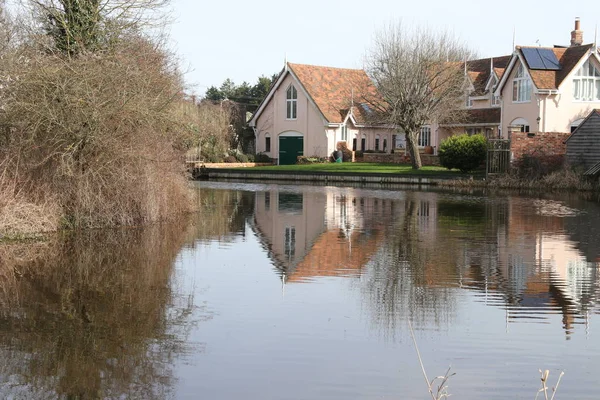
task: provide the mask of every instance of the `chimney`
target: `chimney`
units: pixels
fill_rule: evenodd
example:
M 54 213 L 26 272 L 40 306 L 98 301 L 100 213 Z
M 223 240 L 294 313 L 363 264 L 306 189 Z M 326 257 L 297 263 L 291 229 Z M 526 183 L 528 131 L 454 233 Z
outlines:
M 580 30 L 580 18 L 576 16 L 575 23 L 575 28 L 571 33 L 571 47 L 575 46 L 579 46 L 583 44 L 583 31 Z

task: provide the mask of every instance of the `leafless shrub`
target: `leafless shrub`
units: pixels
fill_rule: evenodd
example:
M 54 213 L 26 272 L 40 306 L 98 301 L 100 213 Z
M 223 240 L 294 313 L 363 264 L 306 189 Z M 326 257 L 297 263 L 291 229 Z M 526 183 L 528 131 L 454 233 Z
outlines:
M 0 116 L 0 144 L 0 155 L 7 177 L 19 183 L 21 191 L 38 204 L 44 198 L 55 199 L 63 214 L 63 224 L 92 227 L 123 224 L 136 224 L 166 218 L 189 209 L 189 194 L 182 164 L 184 147 L 182 135 L 188 128 L 175 107 L 182 98 L 180 77 L 171 56 L 154 43 L 136 34 L 106 52 L 95 54 L 83 54 L 75 58 L 66 58 L 60 55 L 43 53 L 32 50 L 27 54 L 27 62 L 12 65 L 11 75 L 17 77 L 6 86 L 4 111 Z

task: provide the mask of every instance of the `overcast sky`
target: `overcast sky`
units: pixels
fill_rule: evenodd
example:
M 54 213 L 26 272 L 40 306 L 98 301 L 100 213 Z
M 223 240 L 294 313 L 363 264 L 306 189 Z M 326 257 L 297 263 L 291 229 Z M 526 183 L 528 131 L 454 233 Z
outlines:
M 597 0 L 559 1 L 504 0 L 499 2 L 456 0 L 401 1 L 387 0 L 302 0 L 298 1 L 266 0 L 243 1 L 237 0 L 173 0 L 174 23 L 171 32 L 175 47 L 182 60 L 182 66 L 189 71 L 186 75 L 187 82 L 196 85 L 194 91 L 202 95 L 208 86 L 218 85 L 228 77 L 238 84 L 245 80 L 253 84 L 261 74 L 269 76 L 282 68 L 286 54 L 290 62 L 353 68 L 360 68 L 374 33 L 388 23 L 400 18 L 407 22 L 449 29 L 465 41 L 483 57 L 511 54 L 514 27 L 516 30 L 516 44 L 533 45 L 539 40 L 540 45 L 568 44 L 576 15 L 581 17 L 585 43 L 593 42 L 595 27 L 600 18 L 600 4 Z

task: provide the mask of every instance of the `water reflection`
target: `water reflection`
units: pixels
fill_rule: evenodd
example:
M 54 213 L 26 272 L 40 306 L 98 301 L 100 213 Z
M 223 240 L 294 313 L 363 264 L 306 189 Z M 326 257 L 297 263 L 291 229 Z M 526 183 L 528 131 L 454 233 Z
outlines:
M 1 393 L 4 397 L 31 398 L 164 398 L 171 389 L 173 378 L 170 368 L 171 358 L 185 351 L 186 324 L 193 307 L 193 297 L 183 298 L 172 291 L 171 284 L 173 262 L 185 239 L 186 231 L 177 226 L 139 230 L 85 231 L 38 245 L 3 246 L 3 279 L 0 314 L 0 375 L 2 379 Z
M 598 300 L 598 276 L 600 213 L 596 204 L 578 200 L 531 199 L 508 196 L 482 197 L 440 192 L 386 191 L 368 191 L 357 189 L 286 187 L 281 190 L 275 187 L 269 190 L 256 192 L 253 226 L 284 283 L 310 282 L 324 276 L 342 276 L 356 278 L 365 304 L 371 309 L 370 318 L 389 333 L 394 331 L 397 324 L 409 316 L 418 324 L 448 325 L 455 317 L 457 290 L 469 290 L 480 302 L 505 309 L 507 328 L 510 323 L 544 321 L 546 315 L 558 313 L 563 314 L 563 327 L 568 338 L 576 324 L 586 324 Z

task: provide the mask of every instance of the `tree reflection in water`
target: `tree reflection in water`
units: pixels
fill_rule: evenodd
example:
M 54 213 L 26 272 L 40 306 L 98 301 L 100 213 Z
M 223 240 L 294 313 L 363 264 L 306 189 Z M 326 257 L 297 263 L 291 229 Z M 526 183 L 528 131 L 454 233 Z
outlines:
M 185 240 L 186 230 L 175 224 L 141 229 L 99 230 L 79 232 L 41 244 L 2 246 L 2 288 L 0 308 L 0 371 L 2 382 L 0 389 L 2 397 L 83 399 L 90 398 L 163 398 L 171 390 L 173 378 L 170 366 L 173 359 L 186 351 L 185 339 L 193 307 L 193 297 L 174 292 L 170 284 L 173 277 L 173 263 Z

